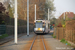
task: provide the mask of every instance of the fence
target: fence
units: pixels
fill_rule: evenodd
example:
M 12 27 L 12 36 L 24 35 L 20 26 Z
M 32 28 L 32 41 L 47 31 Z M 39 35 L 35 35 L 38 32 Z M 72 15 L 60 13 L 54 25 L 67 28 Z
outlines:
M 9 35 L 13 35 L 14 33 L 14 26 L 8 25 L 0 25 L 0 35 L 5 34 L 5 33 Z M 18 34 L 22 33 L 26 33 L 27 31 L 27 26 L 25 25 L 23 26 L 18 26 Z M 33 27 L 34 29 L 33 25 L 29 25 L 29 29 L 30 27 L 29 31 L 32 32 L 33 32 Z
M 66 35 L 65 39 L 71 42 L 75 43 L 75 30 L 67 30 L 65 31 Z
M 65 28 L 54 28 L 54 36 L 56 36 L 56 39 L 62 40 L 60 39 L 65 38 Z
M 6 25 L 0 25 L 0 35 L 3 34 L 5 34 L 6 30 Z
M 67 40 L 68 41 L 75 43 L 75 30 L 67 30 L 64 28 L 59 27 L 61 28 L 56 27 L 58 28 L 54 28 L 54 32 L 53 36 L 56 36 L 56 40 L 57 39 L 61 40 L 63 38 Z

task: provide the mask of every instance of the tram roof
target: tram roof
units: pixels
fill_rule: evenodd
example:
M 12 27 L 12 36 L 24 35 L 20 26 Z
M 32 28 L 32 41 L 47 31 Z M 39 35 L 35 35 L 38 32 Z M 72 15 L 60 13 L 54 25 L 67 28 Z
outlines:
M 46 23 L 50 23 L 50 21 L 48 20 L 37 20 L 34 22 L 38 21 L 42 21 Z
M 38 21 L 45 21 L 43 20 L 35 20 Z
M 50 21 L 48 20 L 35 20 L 38 21 Z

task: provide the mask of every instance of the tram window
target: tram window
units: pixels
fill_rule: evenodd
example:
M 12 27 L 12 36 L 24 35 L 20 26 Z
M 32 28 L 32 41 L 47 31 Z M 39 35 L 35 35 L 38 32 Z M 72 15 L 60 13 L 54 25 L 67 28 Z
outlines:
M 36 23 L 36 28 L 42 28 L 42 23 Z

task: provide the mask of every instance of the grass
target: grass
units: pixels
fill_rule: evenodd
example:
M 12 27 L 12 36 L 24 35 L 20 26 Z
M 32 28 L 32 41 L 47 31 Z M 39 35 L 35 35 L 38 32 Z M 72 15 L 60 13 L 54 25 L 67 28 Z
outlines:
M 70 46 L 72 45 L 65 40 L 66 39 L 61 39 L 61 41 L 59 42 L 65 43 L 65 44 Z
M 57 38 L 56 37 L 55 35 L 54 37 L 52 33 L 53 38 Z
M 53 36 L 53 38 L 56 38 L 56 36 Z
M 0 36 L 0 39 L 2 39 L 9 36 L 7 35 L 9 34 L 2 34 L 4 35 Z

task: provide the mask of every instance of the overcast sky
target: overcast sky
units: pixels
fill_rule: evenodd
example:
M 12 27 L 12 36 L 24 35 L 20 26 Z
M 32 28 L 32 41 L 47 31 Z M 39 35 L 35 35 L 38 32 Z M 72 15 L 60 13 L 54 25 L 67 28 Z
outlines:
M 74 12 L 75 14 L 75 0 L 54 0 L 54 5 L 56 8 L 55 17 L 58 18 L 62 13 L 67 11 L 67 12 L 71 11 L 69 12 Z

